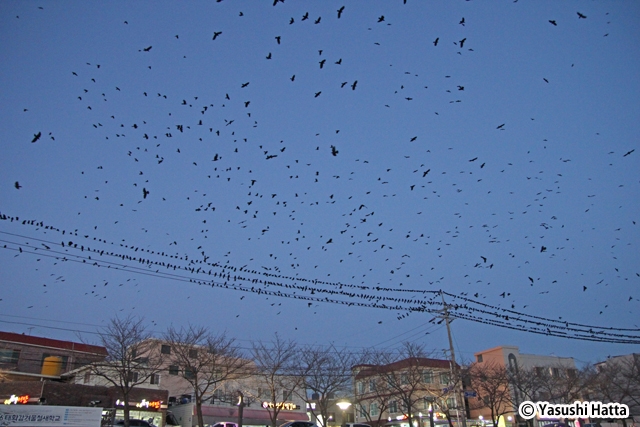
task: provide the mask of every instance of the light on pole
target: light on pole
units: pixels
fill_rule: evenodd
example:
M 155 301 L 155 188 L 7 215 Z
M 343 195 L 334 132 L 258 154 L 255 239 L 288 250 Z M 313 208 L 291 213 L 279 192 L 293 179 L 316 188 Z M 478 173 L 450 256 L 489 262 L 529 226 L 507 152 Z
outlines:
M 341 425 L 345 427 L 345 412 L 351 405 L 351 403 L 345 400 L 344 400 L 336 402 L 338 403 L 335 404 L 341 409 L 342 413 Z

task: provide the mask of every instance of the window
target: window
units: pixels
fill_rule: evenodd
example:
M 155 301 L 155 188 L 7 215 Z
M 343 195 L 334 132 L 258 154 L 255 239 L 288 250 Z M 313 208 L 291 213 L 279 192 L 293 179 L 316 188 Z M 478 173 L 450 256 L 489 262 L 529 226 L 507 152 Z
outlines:
M 577 375 L 577 373 L 576 369 L 570 368 L 568 369 L 567 370 L 567 376 L 570 378 L 575 379 Z
M 373 392 L 377 389 L 376 388 L 375 380 L 370 380 L 369 383 L 369 392 Z
M 364 383 L 362 382 L 358 382 L 357 384 L 357 388 L 358 394 L 363 394 L 364 392 Z
M 542 367 L 535 367 L 534 369 L 536 377 L 537 376 L 543 376 L 544 372 Z
M 370 408 L 370 415 L 373 416 L 377 416 L 378 414 L 378 407 L 377 403 L 371 403 Z
M 367 412 L 367 405 L 363 404 L 360 404 L 359 407 L 359 417 L 361 417 L 366 418 Z
M 559 377 L 560 375 L 560 373 L 559 368 L 555 367 L 553 368 L 551 368 L 551 375 L 554 377 Z
M 409 378 L 407 373 L 402 373 L 401 376 L 400 381 L 401 379 L 401 384 L 403 384 L 404 385 L 409 383 Z
M 134 383 L 138 382 L 139 376 L 138 372 L 129 372 L 128 378 L 128 382 L 133 383 Z
M 179 373 L 179 367 L 176 365 L 170 365 L 169 368 L 169 375 L 178 375 Z
M 171 354 L 171 346 L 169 345 L 164 344 L 162 345 L 161 346 L 161 353 L 164 354 Z
M 195 371 L 190 367 L 186 367 L 184 371 L 184 378 L 187 379 L 193 379 L 195 376 Z
M 198 350 L 196 349 L 189 349 L 188 353 L 188 357 L 190 358 L 194 358 L 194 359 L 198 357 Z
M 477 361 L 478 363 L 482 363 L 483 361 L 483 355 L 479 354 L 478 356 L 477 354 Z
M 6 363 L 17 364 L 18 362 L 19 357 L 20 353 L 20 350 L 4 349 L 0 349 L 0 363 Z
M 427 384 L 429 384 L 433 383 L 433 372 L 429 370 L 423 372 L 423 382 Z
M 455 403 L 455 399 L 453 398 L 447 398 L 446 400 L 446 404 L 449 409 L 452 409 L 456 407 Z
M 440 375 L 440 383 L 443 384 L 449 384 L 450 382 L 450 376 L 448 372 L 441 372 Z
M 398 408 L 397 401 L 394 400 L 389 402 L 389 413 L 396 413 L 398 412 Z
M 160 375 L 158 374 L 152 374 L 150 377 L 150 384 L 160 385 Z
M 89 371 L 85 372 L 83 382 L 85 384 L 89 384 L 91 380 L 91 373 L 92 372 Z
M 283 391 L 283 402 L 285 402 L 290 401 L 292 396 L 292 392 L 290 391 Z

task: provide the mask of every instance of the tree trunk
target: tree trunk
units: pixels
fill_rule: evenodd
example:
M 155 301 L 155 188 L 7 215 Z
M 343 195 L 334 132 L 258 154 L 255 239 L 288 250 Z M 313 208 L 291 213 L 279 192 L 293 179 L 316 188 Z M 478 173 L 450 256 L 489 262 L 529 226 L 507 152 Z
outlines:
M 203 427 L 204 423 L 202 411 L 202 397 L 196 388 L 195 394 L 196 394 L 195 398 L 196 412 L 198 424 L 199 427 Z
M 125 392 L 123 396 L 124 402 L 123 416 L 124 420 L 124 427 L 129 427 L 130 423 L 130 411 L 129 404 L 128 391 L 126 394 Z

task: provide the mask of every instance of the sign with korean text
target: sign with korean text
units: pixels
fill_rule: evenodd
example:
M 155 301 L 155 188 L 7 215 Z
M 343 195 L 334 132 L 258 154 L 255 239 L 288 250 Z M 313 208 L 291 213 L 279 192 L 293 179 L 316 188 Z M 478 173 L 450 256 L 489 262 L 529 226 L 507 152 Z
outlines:
M 100 427 L 102 416 L 102 408 L 82 407 L 54 406 L 26 405 L 0 405 L 0 426 L 17 427 L 63 427 L 67 426 L 84 427 Z

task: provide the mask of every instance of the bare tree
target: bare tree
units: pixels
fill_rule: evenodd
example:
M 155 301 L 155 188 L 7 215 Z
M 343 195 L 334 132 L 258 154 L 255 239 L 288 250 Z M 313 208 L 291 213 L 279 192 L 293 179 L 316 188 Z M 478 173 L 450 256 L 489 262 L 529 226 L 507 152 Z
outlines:
M 631 415 L 636 415 L 640 414 L 640 354 L 631 354 L 629 355 L 616 357 L 597 364 L 594 369 L 590 370 L 591 375 L 590 379 L 588 397 L 591 400 L 599 400 L 603 401 L 623 403 L 628 405 Z M 622 420 L 625 427 L 626 427 L 626 420 Z
M 320 421 L 320 427 L 325 427 L 329 419 L 329 409 L 336 400 L 352 394 L 351 368 L 359 363 L 360 356 L 345 348 L 339 349 L 333 346 L 321 347 L 310 346 L 303 348 L 300 354 L 300 374 L 304 379 L 303 387 L 298 389 L 298 394 L 306 401 L 308 397 L 307 392 L 317 395 L 316 406 L 310 408 L 310 412 Z
M 362 378 L 357 383 L 354 404 L 356 408 L 356 413 L 360 413 L 361 416 L 365 417 L 368 423 L 377 426 L 383 425 L 386 421 L 386 414 L 389 409 L 389 398 L 392 393 L 389 388 L 387 383 L 379 377 L 374 375 Z M 359 378 L 356 373 L 356 380 Z M 365 366 L 371 367 L 370 364 Z
M 171 348 L 168 358 L 171 364 L 177 366 L 181 371 L 186 381 L 193 387 L 195 398 L 195 403 L 198 426 L 203 427 L 204 423 L 202 411 L 202 404 L 207 395 L 212 393 L 228 380 L 236 380 L 246 376 L 251 362 L 242 356 L 240 349 L 236 345 L 234 339 L 227 338 L 226 334 L 212 335 L 207 328 L 190 325 L 188 327 L 177 329 L 170 327 L 164 335 L 164 340 Z
M 124 426 L 129 427 L 129 416 L 130 412 L 129 397 L 134 388 L 149 381 L 151 377 L 158 374 L 162 368 L 162 361 L 160 357 L 160 352 L 154 350 L 159 343 L 152 338 L 142 319 L 130 315 L 125 318 L 116 317 L 110 320 L 107 326 L 99 331 L 99 338 L 102 345 L 106 348 L 108 355 L 104 362 L 98 362 L 88 365 L 92 374 L 102 378 L 120 391 L 124 405 Z
M 453 427 L 453 419 L 462 416 L 466 416 L 466 409 L 463 402 L 459 402 L 459 396 L 457 396 L 456 391 L 462 389 L 462 379 L 465 372 L 459 369 L 454 371 L 453 369 L 445 376 L 442 377 L 448 381 L 441 381 L 441 385 L 446 387 L 434 388 L 428 389 L 435 406 L 440 412 L 444 414 L 450 427 Z
M 510 376 L 507 368 L 501 365 L 484 362 L 485 363 L 474 363 L 469 366 L 468 373 L 472 387 L 477 393 L 477 399 L 470 401 L 470 405 L 471 409 L 489 408 L 491 419 L 494 426 L 497 426 L 500 417 L 509 413 L 513 412 L 512 397 L 509 380 Z
M 509 382 L 511 386 L 512 394 L 512 407 L 516 408 L 524 401 L 534 401 L 541 400 L 539 397 L 541 386 L 540 376 L 536 375 L 535 368 L 526 368 L 518 366 L 515 368 L 508 370 L 509 378 Z M 522 422 L 523 421 L 528 425 L 533 426 L 533 419 L 526 420 L 521 420 L 519 417 L 519 413 L 516 412 L 515 416 Z
M 283 408 L 282 403 L 295 392 L 300 385 L 303 378 L 299 375 L 298 360 L 300 354 L 297 344 L 293 341 L 284 341 L 276 332 L 274 341 L 269 343 L 255 342 L 252 346 L 252 354 L 256 367 L 256 376 L 260 378 L 266 388 L 262 397 L 268 398 L 265 408 L 269 414 L 272 427 L 277 427 L 278 415 Z
M 538 397 L 551 403 L 561 404 L 578 400 L 582 397 L 584 380 L 582 372 L 572 368 L 568 369 L 563 366 L 559 365 L 539 368 L 534 368 L 533 373 L 537 376 L 539 385 Z
M 369 404 L 369 420 L 375 416 L 382 417 L 385 410 L 389 415 L 396 413 L 402 413 L 410 424 L 418 411 L 426 409 L 426 399 L 437 394 L 439 390 L 435 380 L 446 379 L 446 387 L 450 386 L 450 373 L 448 361 L 433 359 L 428 358 L 423 346 L 412 343 L 404 343 L 399 351 L 389 352 L 373 352 L 368 361 L 371 365 L 364 365 L 356 375 L 356 395 L 359 408 L 361 412 Z M 371 404 L 375 405 L 375 415 L 371 415 Z M 432 375 L 438 371 L 441 375 L 437 379 Z M 368 391 L 364 390 L 368 384 Z M 431 370 L 438 367 L 437 371 Z

